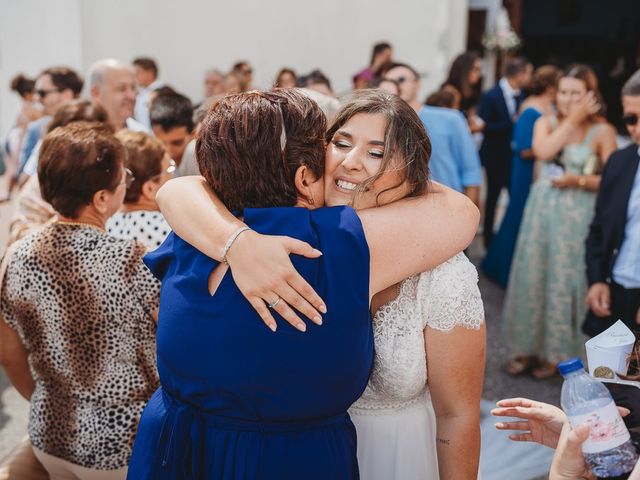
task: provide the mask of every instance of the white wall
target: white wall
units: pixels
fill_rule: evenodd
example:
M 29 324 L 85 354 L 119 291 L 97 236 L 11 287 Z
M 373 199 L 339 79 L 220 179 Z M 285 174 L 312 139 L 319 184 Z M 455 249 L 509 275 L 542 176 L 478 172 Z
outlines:
M 30 76 L 35 76 L 46 66 L 65 65 L 81 71 L 84 67 L 82 60 L 82 47 L 80 17 L 78 8 L 80 0 L 0 0 L 0 132 L 3 139 L 14 120 L 19 102 L 18 96 L 9 90 L 11 79 L 18 73 L 24 73 Z
M 396 59 L 410 63 L 426 75 L 423 81 L 424 94 L 431 91 L 442 82 L 451 58 L 463 50 L 466 42 L 467 0 L 398 0 L 394 3 L 384 0 L 284 0 L 232 2 L 205 0 L 0 0 L 0 130 L 4 134 L 11 123 L 17 103 L 16 96 L 8 93 L 7 85 L 13 75 L 20 71 L 33 75 L 43 68 L 53 64 L 67 64 L 84 72 L 93 61 L 108 56 L 128 61 L 139 55 L 152 56 L 158 61 L 163 80 L 197 101 L 202 96 L 202 76 L 207 68 L 216 67 L 226 71 L 237 59 L 247 59 L 253 66 L 256 86 L 268 87 L 279 67 L 290 66 L 302 74 L 319 67 L 330 77 L 337 92 L 344 92 L 351 87 L 351 75 L 368 63 L 371 47 L 376 41 L 389 40 L 394 46 Z

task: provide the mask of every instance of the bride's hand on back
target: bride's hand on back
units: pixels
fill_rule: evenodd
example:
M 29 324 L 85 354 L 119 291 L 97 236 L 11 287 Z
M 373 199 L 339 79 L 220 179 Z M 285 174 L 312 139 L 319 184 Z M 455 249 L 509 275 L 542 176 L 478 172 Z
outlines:
M 327 312 L 323 301 L 304 278 L 297 272 L 290 259 L 289 254 L 295 254 L 310 258 L 316 258 L 322 255 L 320 251 L 313 248 L 307 243 L 290 237 L 262 235 L 251 230 L 239 236 L 227 253 L 227 260 L 237 287 L 272 331 L 277 330 L 276 322 L 270 311 L 270 307 L 297 329 L 304 332 L 306 328 L 305 322 L 295 313 L 295 309 L 318 325 L 322 324 L 321 314 Z

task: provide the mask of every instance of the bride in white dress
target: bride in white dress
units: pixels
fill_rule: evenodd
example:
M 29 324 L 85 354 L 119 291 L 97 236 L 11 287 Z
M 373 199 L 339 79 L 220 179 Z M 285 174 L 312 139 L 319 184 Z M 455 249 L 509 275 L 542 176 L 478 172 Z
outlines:
M 398 296 L 379 308 L 373 319 L 375 342 L 374 367 L 366 391 L 349 411 L 357 430 L 359 467 L 362 480 L 405 480 L 470 479 L 475 477 L 466 472 L 477 472 L 480 443 L 479 410 L 484 364 L 484 311 L 477 283 L 477 271 L 464 254 L 460 253 L 435 269 L 410 278 L 400 284 Z

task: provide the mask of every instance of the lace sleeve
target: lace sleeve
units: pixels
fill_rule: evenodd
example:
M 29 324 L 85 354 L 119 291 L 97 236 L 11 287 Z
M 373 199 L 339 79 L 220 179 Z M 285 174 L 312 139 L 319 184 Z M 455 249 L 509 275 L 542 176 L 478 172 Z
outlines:
M 478 285 L 478 276 L 477 271 L 464 254 L 460 253 L 431 271 L 421 274 L 417 288 L 417 295 L 422 317 L 423 326 L 427 326 L 442 331 L 449 331 L 458 326 L 473 329 L 479 329 L 484 321 L 484 309 Z

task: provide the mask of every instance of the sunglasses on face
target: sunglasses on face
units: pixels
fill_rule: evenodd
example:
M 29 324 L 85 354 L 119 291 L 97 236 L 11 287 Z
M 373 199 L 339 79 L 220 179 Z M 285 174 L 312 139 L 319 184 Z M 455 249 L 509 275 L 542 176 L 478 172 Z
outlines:
M 57 89 L 53 89 L 51 90 L 36 90 L 36 92 L 35 93 L 42 99 L 46 98 L 46 96 L 52 93 L 56 93 L 60 91 Z
M 630 114 L 622 117 L 622 120 L 625 125 L 630 126 L 634 126 L 637 124 L 638 120 L 638 115 L 636 114 Z

